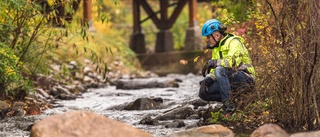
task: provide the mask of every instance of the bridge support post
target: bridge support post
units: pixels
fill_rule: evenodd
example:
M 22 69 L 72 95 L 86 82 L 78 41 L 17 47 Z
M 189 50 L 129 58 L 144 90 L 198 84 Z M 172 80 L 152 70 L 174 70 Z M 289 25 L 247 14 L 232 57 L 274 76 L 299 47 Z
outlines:
M 202 40 L 201 35 L 200 28 L 199 26 L 195 26 L 193 27 L 189 27 L 186 31 L 185 46 L 185 50 L 190 51 L 190 50 L 194 50 L 201 49 L 202 45 Z
M 192 50 L 201 49 L 202 40 L 201 36 L 200 27 L 199 27 L 197 22 L 196 15 L 197 0 L 188 0 L 189 6 L 189 27 L 186 31 L 185 46 L 185 50 Z
M 163 52 L 172 51 L 174 50 L 174 46 L 173 35 L 171 31 L 169 30 L 160 30 L 162 31 L 158 32 L 156 41 L 156 45 L 155 52 Z
M 130 42 L 129 44 L 131 49 L 136 53 L 146 53 L 145 42 L 145 38 L 143 33 L 135 33 L 131 35 Z

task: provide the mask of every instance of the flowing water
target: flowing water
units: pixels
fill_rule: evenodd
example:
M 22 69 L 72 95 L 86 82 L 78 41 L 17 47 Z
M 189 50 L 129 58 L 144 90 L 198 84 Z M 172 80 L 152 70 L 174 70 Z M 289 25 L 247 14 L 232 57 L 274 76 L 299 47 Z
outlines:
M 146 125 L 138 124 L 143 117 L 147 115 L 151 115 L 155 116 L 176 107 L 180 106 L 181 104 L 198 98 L 197 94 L 199 86 L 198 83 L 202 78 L 193 74 L 184 75 L 176 74 L 172 74 L 165 77 L 153 78 L 149 78 L 154 80 L 177 79 L 183 80 L 179 84 L 179 88 L 156 88 L 133 90 L 122 90 L 118 89 L 114 86 L 108 86 L 104 88 L 96 89 L 90 89 L 90 91 L 85 93 L 81 97 L 74 100 L 58 101 L 57 103 L 62 106 L 46 110 L 42 114 L 34 116 L 16 117 L 7 118 L 0 121 L 0 136 L 29 136 L 29 132 L 32 124 L 45 117 L 58 114 L 61 114 L 68 111 L 78 110 L 91 111 L 133 126 L 149 133 L 156 137 L 165 136 L 176 131 L 185 130 L 185 127 L 179 128 L 166 128 L 162 125 L 160 126 Z M 113 110 L 109 108 L 133 101 L 139 98 L 158 98 L 158 97 L 162 98 L 164 106 L 168 106 L 168 108 L 151 110 L 134 110 L 130 111 L 126 110 Z M 186 125 L 195 123 L 195 120 L 184 120 Z

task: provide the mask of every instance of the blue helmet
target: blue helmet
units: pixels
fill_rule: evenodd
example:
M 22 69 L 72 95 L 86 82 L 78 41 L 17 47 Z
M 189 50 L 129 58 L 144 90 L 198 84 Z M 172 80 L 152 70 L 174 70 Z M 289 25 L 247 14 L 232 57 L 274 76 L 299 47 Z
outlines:
M 206 22 L 204 24 L 202 28 L 202 36 L 207 36 L 211 35 L 214 31 L 218 31 L 223 32 L 226 30 L 226 26 L 218 21 L 219 20 L 213 19 L 211 19 Z

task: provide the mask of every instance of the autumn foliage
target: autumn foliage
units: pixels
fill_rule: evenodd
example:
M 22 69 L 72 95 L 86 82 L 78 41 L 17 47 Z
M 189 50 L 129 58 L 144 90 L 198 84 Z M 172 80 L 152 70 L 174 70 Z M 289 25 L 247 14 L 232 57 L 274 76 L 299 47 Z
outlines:
M 268 104 L 270 112 L 270 118 L 274 122 L 278 123 L 289 130 L 311 130 L 319 128 L 319 83 L 319 41 L 320 43 L 319 34 L 320 24 L 316 22 L 320 19 L 319 12 L 319 5 L 317 1 L 313 0 L 297 0 L 283 1 L 277 0 L 273 1 L 265 0 L 258 0 L 256 4 L 257 8 L 248 24 L 250 31 L 246 38 L 252 50 L 251 54 L 258 73 L 258 81 L 256 89 L 259 100 Z

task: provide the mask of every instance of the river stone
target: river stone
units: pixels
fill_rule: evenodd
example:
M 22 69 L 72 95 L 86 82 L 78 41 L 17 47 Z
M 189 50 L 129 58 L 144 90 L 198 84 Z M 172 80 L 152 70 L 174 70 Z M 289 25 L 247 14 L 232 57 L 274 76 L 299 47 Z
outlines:
M 265 125 L 261 126 L 253 132 L 250 136 L 251 137 L 289 137 L 289 134 L 285 133 L 287 132 L 285 131 L 279 126 L 275 124 L 263 124 Z
M 165 128 L 178 128 L 186 126 L 185 125 L 184 121 L 182 120 L 175 120 L 165 125 Z
M 214 125 L 203 126 L 201 127 L 193 128 L 183 131 L 176 132 L 169 135 L 168 137 L 234 137 L 234 135 L 233 131 L 223 126 L 218 124 L 214 124 Z
M 290 137 L 320 137 L 320 131 L 314 131 L 310 132 L 303 132 L 291 134 Z
M 160 103 L 163 103 L 161 102 L 157 102 L 157 100 L 155 100 L 147 98 L 140 98 L 136 100 L 135 101 L 128 104 L 124 109 L 125 110 L 147 110 L 160 108 Z
M 104 136 L 113 137 L 152 137 L 152 135 L 139 129 L 133 127 L 120 122 L 115 120 L 110 119 L 98 114 L 92 112 L 78 111 L 71 111 L 60 115 L 51 116 L 43 119 L 39 122 L 35 123 L 30 132 L 30 137 L 72 137 L 106 137 Z
M 171 79 L 163 81 L 164 80 L 148 79 L 144 79 L 126 80 L 123 79 L 116 82 L 116 89 L 136 89 L 153 88 L 158 88 L 175 87 L 179 87 L 179 85 L 176 81 Z
M 0 100 L 0 110 L 6 111 L 9 107 L 9 104 L 5 102 Z
M 185 119 L 194 114 L 195 114 L 194 110 L 190 107 L 186 106 L 182 107 L 180 107 L 165 113 L 157 117 L 156 118 L 156 119 L 161 120 L 170 120 L 181 119 Z
M 36 88 L 35 91 L 43 96 L 43 97 L 48 98 L 51 96 L 44 90 L 40 88 Z
M 5 102 L 0 100 L 0 119 L 4 119 L 6 116 L 6 112 L 9 108 L 9 104 Z
M 142 119 L 139 123 L 139 124 L 154 125 L 159 125 L 159 121 L 155 119 L 152 119 L 150 115 L 146 115 L 148 116 L 144 116 Z

